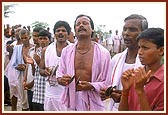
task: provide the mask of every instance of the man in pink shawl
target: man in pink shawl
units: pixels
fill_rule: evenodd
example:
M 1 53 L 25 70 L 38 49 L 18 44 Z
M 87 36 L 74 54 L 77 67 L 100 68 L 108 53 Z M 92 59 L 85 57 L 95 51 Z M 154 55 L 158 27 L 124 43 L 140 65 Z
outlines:
M 68 110 L 79 111 L 103 111 L 105 110 L 105 106 L 101 99 L 99 95 L 100 88 L 102 87 L 103 83 L 106 79 L 110 62 L 110 54 L 107 49 L 95 42 L 91 39 L 93 35 L 94 29 L 94 25 L 92 20 L 89 16 L 85 15 L 80 15 L 76 18 L 74 26 L 75 30 L 75 34 L 78 39 L 74 44 L 70 45 L 63 49 L 62 54 L 61 53 L 60 65 L 57 72 L 58 83 L 66 87 L 63 93 L 61 98 L 63 103 L 68 107 Z

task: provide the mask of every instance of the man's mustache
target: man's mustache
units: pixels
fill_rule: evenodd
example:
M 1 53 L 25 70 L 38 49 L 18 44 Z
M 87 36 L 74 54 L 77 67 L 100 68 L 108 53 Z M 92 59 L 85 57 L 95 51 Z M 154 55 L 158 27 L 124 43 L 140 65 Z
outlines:
M 58 35 L 59 38 L 63 38 L 65 36 L 61 34 Z
M 78 32 L 83 31 L 88 31 L 84 28 L 79 28 Z

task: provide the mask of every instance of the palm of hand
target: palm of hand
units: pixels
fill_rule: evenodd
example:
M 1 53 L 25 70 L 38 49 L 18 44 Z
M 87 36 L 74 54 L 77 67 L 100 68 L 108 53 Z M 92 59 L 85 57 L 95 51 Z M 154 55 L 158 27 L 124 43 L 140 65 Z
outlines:
M 139 68 L 135 70 L 135 76 L 136 74 L 135 81 L 135 89 L 138 90 L 142 90 L 143 89 L 145 84 L 151 75 L 151 72 L 150 71 L 146 72 L 144 68 Z
M 127 89 L 125 90 L 131 89 L 129 88 L 133 85 L 134 81 L 134 73 L 133 69 L 130 69 L 126 71 L 122 74 L 121 80 L 123 87 L 123 89 Z
M 25 58 L 26 62 L 26 63 L 31 64 L 35 63 L 34 62 L 32 58 L 31 57 L 27 57 Z
M 123 89 L 129 89 L 133 84 L 133 80 L 134 80 L 132 76 L 131 77 L 127 77 L 129 78 L 127 79 L 123 77 L 122 77 L 121 81 L 123 86 Z

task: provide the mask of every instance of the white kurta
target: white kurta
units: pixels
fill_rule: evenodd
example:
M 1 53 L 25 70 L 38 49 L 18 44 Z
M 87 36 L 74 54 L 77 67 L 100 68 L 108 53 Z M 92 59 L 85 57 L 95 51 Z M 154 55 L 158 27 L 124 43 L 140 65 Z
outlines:
M 64 90 L 64 86 L 58 84 L 57 80 L 56 82 L 56 77 L 53 76 L 52 82 L 53 80 L 55 84 L 54 86 L 50 86 L 49 81 L 46 81 L 45 97 L 44 106 L 44 110 L 47 111 L 64 111 L 66 110 L 66 106 L 65 106 L 61 103 L 61 99 L 60 98 L 63 91 Z M 56 42 L 54 42 L 50 44 L 47 48 L 45 52 L 45 66 L 47 67 L 51 67 L 59 65 L 60 59 L 61 58 L 57 56 L 56 47 Z

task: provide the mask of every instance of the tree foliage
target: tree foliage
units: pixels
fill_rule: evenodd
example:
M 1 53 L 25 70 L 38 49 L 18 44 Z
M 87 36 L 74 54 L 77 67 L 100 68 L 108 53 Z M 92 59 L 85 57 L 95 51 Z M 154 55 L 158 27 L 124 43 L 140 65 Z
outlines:
M 31 24 L 32 28 L 39 27 L 46 28 L 50 25 L 44 22 L 35 21 L 35 22 Z
M 98 25 L 97 27 L 96 25 L 95 32 L 95 33 L 99 34 L 101 38 L 101 40 L 105 39 L 108 33 L 108 32 L 105 31 L 105 29 L 106 25 Z
M 16 12 L 11 9 L 12 8 L 14 7 L 18 4 L 11 4 L 9 5 L 4 5 L 4 17 L 7 18 L 9 17 L 9 14 L 12 14 Z

